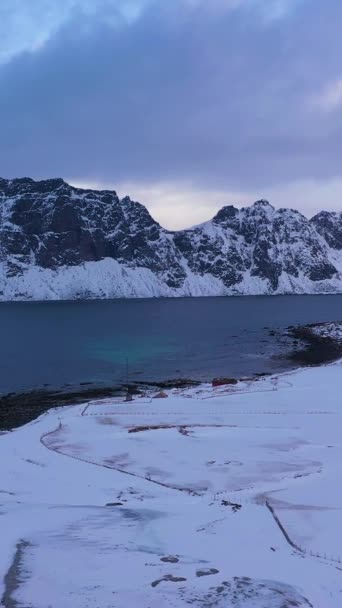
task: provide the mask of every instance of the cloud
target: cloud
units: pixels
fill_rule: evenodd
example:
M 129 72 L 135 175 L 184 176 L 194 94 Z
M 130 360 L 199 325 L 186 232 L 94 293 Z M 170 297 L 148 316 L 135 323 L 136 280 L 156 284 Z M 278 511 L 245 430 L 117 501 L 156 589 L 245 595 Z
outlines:
M 342 107 L 342 78 L 341 78 L 329 83 L 323 87 L 323 90 L 317 95 L 313 97 L 312 102 L 314 106 L 316 106 L 326 112 L 330 112 L 338 109 Z
M 68 15 L 74 0 L 61 0 L 58 4 L 53 0 L 32 0 L 28 2 L 25 0 L 1 0 L 0 9 L 0 62 L 9 61 L 11 57 L 27 49 L 34 49 L 39 48 L 60 25 Z
M 257 200 L 267 197 L 275 208 L 285 208 L 300 209 L 308 219 L 323 209 L 331 211 L 341 211 L 342 191 L 342 177 L 324 181 L 312 179 L 300 180 L 287 183 L 282 183 L 266 189 L 260 188 L 248 190 L 232 190 L 224 189 L 220 190 L 199 188 L 189 182 L 168 182 L 144 184 L 131 182 L 102 183 L 70 180 L 75 187 L 98 189 L 102 188 L 116 190 L 119 197 L 123 198 L 127 193 L 133 200 L 141 201 L 147 207 L 154 218 L 164 227 L 171 230 L 187 228 L 211 219 L 223 205 L 233 205 L 239 208 L 250 205 Z
M 0 62 L 6 62 L 19 53 L 26 50 L 34 50 L 39 48 L 53 36 L 63 24 L 72 18 L 73 14 L 84 15 L 99 18 L 103 17 L 107 22 L 111 18 L 115 20 L 130 22 L 138 18 L 141 12 L 150 0 L 57 0 L 1 0 L 0 9 Z
M 339 178 L 342 149 L 342 113 L 337 103 L 333 114 L 307 102 L 330 82 L 339 82 L 342 42 L 339 31 L 342 15 L 341 0 L 284 1 L 242 0 L 238 2 L 175 0 L 171 3 L 155 0 L 131 4 L 128 13 L 122 13 L 123 3 L 109 1 L 87 3 L 70 0 L 71 4 L 55 30 L 33 51 L 22 52 L 0 67 L 0 118 L 1 138 L 0 155 L 1 171 L 4 176 L 29 175 L 36 178 L 60 175 L 72 181 L 108 184 L 138 184 L 141 190 L 167 185 L 174 194 L 164 194 L 165 206 L 176 206 L 174 188 L 178 188 L 181 196 L 188 194 L 194 208 L 204 206 L 206 194 L 215 207 L 217 193 L 235 195 L 262 192 L 264 197 L 292 183 L 308 184 L 313 179 L 330 183 Z
M 70 180 L 75 187 L 98 189 L 102 187 L 115 190 L 120 198 L 129 195 L 133 200 L 137 200 L 146 205 L 154 218 L 163 226 L 171 230 L 177 230 L 201 223 L 208 220 L 225 204 L 233 204 L 241 206 L 256 199 L 255 194 L 248 192 L 229 192 L 225 190 L 198 190 L 189 182 L 174 183 L 170 182 L 144 184 L 131 182 L 117 183 L 101 183 Z

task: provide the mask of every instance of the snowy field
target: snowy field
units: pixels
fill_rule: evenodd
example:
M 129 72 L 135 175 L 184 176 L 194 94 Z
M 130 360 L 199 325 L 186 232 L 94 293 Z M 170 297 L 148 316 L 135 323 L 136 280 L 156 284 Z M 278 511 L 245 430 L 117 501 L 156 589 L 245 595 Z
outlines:
M 308 369 L 215 389 L 206 384 L 194 389 L 168 391 L 168 398 L 153 400 L 153 394 L 126 403 L 111 399 L 50 411 L 25 427 L 0 435 L 0 596 L 3 608 L 178 608 L 188 606 L 227 608 L 288 608 L 292 607 L 341 608 L 342 604 L 342 390 L 342 363 L 324 367 Z

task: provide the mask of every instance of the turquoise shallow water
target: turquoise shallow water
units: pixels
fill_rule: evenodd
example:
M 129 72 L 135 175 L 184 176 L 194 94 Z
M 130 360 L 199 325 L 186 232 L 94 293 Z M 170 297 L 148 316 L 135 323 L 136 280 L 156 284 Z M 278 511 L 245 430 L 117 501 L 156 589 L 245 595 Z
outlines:
M 326 296 L 303 296 L 157 299 L 35 303 L 0 303 L 0 392 L 25 390 L 46 385 L 60 387 L 66 384 L 77 385 L 83 382 L 114 384 L 129 379 L 157 380 L 180 376 L 206 380 L 221 374 L 235 376 L 281 369 L 287 364 L 276 357 L 285 351 L 286 345 L 279 342 L 278 337 L 268 335 L 271 329 L 281 330 L 290 325 L 342 319 L 342 295 Z
M 151 338 L 143 339 L 137 344 L 135 339 L 129 338 L 126 341 L 123 335 L 120 339 L 110 340 L 95 341 L 89 348 L 89 356 L 100 361 L 111 363 L 115 365 L 120 365 L 124 362 L 130 366 L 135 366 L 143 363 L 147 359 L 153 359 L 159 356 L 164 357 L 180 351 L 180 347 L 175 344 L 167 343 L 167 338 L 164 343 L 161 338 L 159 342 Z

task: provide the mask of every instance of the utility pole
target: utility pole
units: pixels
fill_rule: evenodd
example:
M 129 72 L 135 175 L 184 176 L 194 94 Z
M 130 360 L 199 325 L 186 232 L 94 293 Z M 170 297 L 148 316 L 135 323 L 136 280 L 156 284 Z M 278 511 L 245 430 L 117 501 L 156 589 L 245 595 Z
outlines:
M 133 400 L 129 385 L 129 377 L 128 379 L 129 373 L 128 362 L 128 358 L 126 358 L 126 386 L 127 390 L 126 397 L 126 401 L 131 401 Z

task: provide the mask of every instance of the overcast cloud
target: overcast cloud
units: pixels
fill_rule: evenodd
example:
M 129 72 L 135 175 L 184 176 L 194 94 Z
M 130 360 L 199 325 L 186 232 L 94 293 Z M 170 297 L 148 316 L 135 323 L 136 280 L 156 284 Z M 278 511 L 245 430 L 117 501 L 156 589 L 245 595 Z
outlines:
M 342 209 L 342 73 L 341 0 L 147 0 L 143 1 L 87 0 L 2 0 L 0 11 L 0 174 L 5 177 L 29 175 L 35 178 L 61 176 L 73 183 L 111 187 L 141 198 L 164 224 L 178 226 L 207 219 L 221 204 L 251 202 L 253 197 L 264 196 L 276 205 L 296 207 L 308 215 L 321 208 Z

